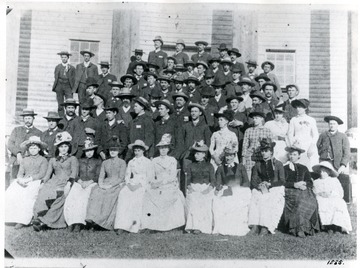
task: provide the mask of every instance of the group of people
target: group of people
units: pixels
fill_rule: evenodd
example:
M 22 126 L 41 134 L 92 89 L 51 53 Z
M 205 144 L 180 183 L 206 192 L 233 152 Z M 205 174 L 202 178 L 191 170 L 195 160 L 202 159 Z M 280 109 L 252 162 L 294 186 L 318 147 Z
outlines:
M 127 233 L 168 231 L 182 229 L 186 232 L 231 235 L 272 235 L 280 225 L 285 231 L 301 238 L 321 231 L 349 233 L 352 229 L 347 203 L 351 202 L 351 185 L 347 174 L 350 157 L 349 142 L 346 135 L 338 131 L 338 126 L 343 123 L 339 117 L 329 115 L 324 118 L 330 129 L 319 135 L 315 119 L 308 115 L 309 100 L 298 98 L 299 88 L 295 85 L 287 85 L 283 96 L 272 62 L 267 61 L 261 64 L 264 73 L 256 74 L 257 63 L 252 60 L 247 61 L 247 73 L 243 64 L 235 60 L 242 55 L 238 49 L 219 45 L 219 56 L 212 56 L 205 51 L 208 44 L 204 41 L 195 42 L 199 52 L 190 57 L 184 52 L 185 42 L 178 39 L 174 55 L 169 56 L 162 50 L 163 40 L 159 35 L 154 40 L 155 50 L 149 53 L 148 62 L 142 60 L 143 51 L 136 48 L 134 60 L 130 62 L 127 73 L 118 80 L 110 72 L 109 62 L 100 62 L 102 74 L 97 74 L 97 66 L 90 61 L 94 54 L 90 51 L 81 51 L 85 61 L 74 67 L 69 64 L 70 52 L 60 52 L 62 63 L 55 68 L 55 80 L 53 88 L 58 100 L 58 111 L 48 111 L 48 129 L 42 133 L 33 124 L 36 113 L 30 108 L 23 109 L 24 126 L 15 127 L 6 146 L 11 153 L 12 177 L 15 179 L 6 191 L 6 222 L 15 223 L 16 229 L 31 225 L 36 232 L 51 228 L 67 228 L 74 233 L 84 229 L 95 230 L 114 230 L 118 234 Z M 78 94 L 79 103 L 73 96 L 74 92 Z

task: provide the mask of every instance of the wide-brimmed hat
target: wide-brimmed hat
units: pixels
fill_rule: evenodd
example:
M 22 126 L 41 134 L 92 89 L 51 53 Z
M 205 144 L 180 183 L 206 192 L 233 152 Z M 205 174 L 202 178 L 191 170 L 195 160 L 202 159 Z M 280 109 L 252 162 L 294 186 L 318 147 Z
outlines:
M 83 57 L 85 53 L 86 55 L 86 53 L 90 55 L 90 57 L 94 57 L 95 55 L 93 52 L 85 50 L 81 51 L 80 52 L 80 53 Z
M 210 86 L 207 85 L 201 89 L 201 96 L 214 97 L 215 95 L 214 88 Z
M 227 58 L 229 57 L 222 59 L 220 62 L 220 64 L 224 65 L 222 64 L 227 64 L 231 66 L 233 65 L 233 63 L 230 58 Z
M 147 72 L 143 75 L 145 80 L 147 80 L 148 76 L 153 76 L 156 80 L 158 77 L 158 75 L 154 72 Z
M 215 75 L 214 74 L 211 70 L 207 69 L 205 73 L 204 79 L 205 77 L 205 79 L 214 78 Z
M 270 81 L 270 78 L 265 74 L 261 74 L 253 79 L 258 82 L 259 82 L 260 79 L 262 79 L 266 81 Z
M 90 137 L 87 137 L 84 142 L 84 146 L 82 150 L 85 151 L 93 150 L 94 149 L 98 147 L 99 146 L 94 144 L 94 140 Z
M 217 87 L 223 88 L 227 85 L 226 84 L 225 82 L 221 80 L 217 80 L 216 82 L 215 80 L 213 84 L 212 82 L 212 86 L 215 88 L 219 88 Z
M 236 48 L 231 48 L 233 49 L 228 50 L 227 54 L 228 53 L 229 56 L 232 52 L 233 53 L 237 55 L 237 57 L 241 57 L 242 54 L 238 51 L 240 50 Z
M 46 117 L 42 117 L 48 120 L 59 120 L 63 119 L 59 116 L 58 112 L 53 111 L 49 111 L 47 116 Z
M 191 108 L 196 107 L 202 112 L 203 115 L 205 111 L 204 112 L 204 107 L 201 105 L 197 103 L 189 103 L 187 108 L 188 108 L 189 111 L 191 111 Z
M 155 39 L 154 37 L 153 42 L 158 41 L 160 41 L 163 45 L 163 40 L 161 36 L 155 36 Z
M 135 140 L 135 142 L 131 144 L 128 145 L 128 148 L 132 150 L 133 150 L 133 147 L 140 147 L 144 149 L 146 151 L 150 148 L 143 142 L 145 141 L 139 140 Z
M 185 81 L 183 77 L 181 76 L 174 76 L 172 79 L 173 82 L 175 83 L 179 83 L 183 84 Z
M 227 52 L 228 49 L 226 44 L 225 43 L 221 43 L 219 47 L 217 49 L 220 51 L 226 50 Z
M 133 52 L 136 54 L 144 54 L 143 50 L 141 49 L 135 49 Z
M 112 87 L 122 88 L 123 86 L 123 84 L 118 82 L 119 81 L 112 81 L 112 82 L 107 84 Z
M 187 70 L 186 66 L 185 68 L 183 64 L 176 64 L 174 68 L 175 70 L 180 71 L 186 71 Z
M 218 118 L 222 117 L 226 119 L 230 122 L 234 120 L 234 111 L 230 110 L 225 110 L 225 111 L 217 113 L 214 114 L 215 117 Z
M 54 146 L 58 146 L 63 143 L 70 143 L 72 140 L 72 136 L 66 131 L 58 133 L 57 132 L 55 139 Z
M 67 55 L 69 57 L 73 55 L 71 54 L 67 51 L 62 51 L 56 54 L 61 56 L 62 55 Z
M 200 44 L 203 44 L 204 46 L 208 46 L 208 42 L 204 41 L 196 41 L 195 44 L 196 46 Z
M 80 104 L 80 107 L 83 109 L 93 109 L 97 107 L 94 105 L 92 100 L 87 100 L 85 101 L 84 102 Z
M 254 60 L 249 60 L 245 62 L 245 63 L 249 65 L 258 66 L 257 62 Z
M 275 147 L 276 143 L 274 142 L 269 138 L 262 138 L 260 141 L 260 146 L 257 148 L 260 150 L 268 149 L 269 148 L 271 149 Z
M 148 64 L 147 62 L 147 66 L 148 70 L 150 67 L 155 67 L 153 68 L 159 69 L 160 67 L 160 66 L 153 62 L 149 62 Z
M 187 102 L 189 100 L 189 96 L 187 95 L 183 92 L 179 92 L 172 95 L 173 100 L 176 100 L 177 97 L 180 97 L 185 98 L 183 99 Z
M 261 112 L 252 112 L 248 115 L 251 119 L 252 118 L 256 116 L 259 116 L 265 119 L 266 117 L 265 113 Z
M 266 61 L 261 64 L 261 68 L 264 69 L 264 65 L 268 64 L 269 65 L 271 66 L 271 70 L 274 70 L 275 66 L 272 62 L 268 61 Z
M 33 111 L 35 110 L 28 108 L 24 108 L 21 114 L 19 115 L 22 116 L 34 116 L 38 115 Z
M 86 88 L 91 87 L 89 86 L 94 86 L 99 87 L 99 84 L 98 84 L 96 79 L 92 77 L 88 77 L 86 80 Z
M 141 97 L 138 97 L 134 98 L 134 102 L 136 102 L 140 104 L 140 105 L 144 107 L 144 109 L 150 110 L 149 109 L 150 106 L 149 103 L 145 98 L 140 96 Z
M 267 100 L 264 94 L 261 92 L 257 90 L 256 91 L 250 94 L 251 99 L 252 98 L 256 97 L 260 99 L 264 102 L 267 101 Z
M 105 105 L 107 100 L 105 96 L 100 93 L 96 92 L 95 91 L 94 95 L 100 97 L 103 101 L 104 105 Z
M 239 67 L 234 66 L 231 71 L 233 72 L 231 73 L 240 73 L 241 75 L 242 71 Z
M 285 152 L 286 151 L 290 153 L 294 151 L 298 151 L 299 153 L 300 154 L 305 152 L 306 151 L 294 145 L 290 146 L 289 146 L 285 148 Z
M 134 70 L 137 66 L 142 66 L 144 70 L 147 69 L 147 63 L 141 61 L 139 62 L 135 61 L 133 65 Z
M 323 161 L 319 163 L 319 164 L 312 167 L 313 171 L 319 174 L 320 174 L 321 167 L 327 168 L 326 169 L 330 172 L 329 176 L 334 177 L 338 177 L 338 172 L 336 171 L 331 163 L 327 161 Z
M 113 135 L 111 138 L 110 142 L 108 144 L 109 151 L 114 150 L 114 151 L 118 151 L 119 150 L 121 146 L 119 137 L 117 135 Z
M 159 143 L 155 145 L 157 146 L 156 147 L 164 146 L 168 146 L 172 145 L 172 138 L 171 134 L 167 133 L 163 134 L 163 135 Z
M 208 69 L 209 68 L 207 63 L 203 61 L 199 61 L 195 64 L 196 68 L 198 65 L 202 65 L 205 69 Z
M 281 104 L 277 106 L 276 106 L 274 110 L 274 112 L 278 112 L 283 113 L 285 112 L 284 106 L 285 105 Z
M 64 103 L 61 104 L 61 106 L 66 106 L 64 107 L 69 106 L 75 106 L 75 107 L 79 105 L 79 104 L 76 100 L 72 98 L 69 98 L 65 100 Z
M 174 75 L 176 73 L 175 69 L 166 69 L 162 70 L 162 75 L 164 75 L 165 73 L 165 75 L 169 74 Z
M 294 87 L 298 90 L 296 91 L 300 91 L 298 86 L 294 84 L 288 84 L 290 85 L 286 85 L 286 90 L 287 90 L 292 87 Z
M 224 150 L 224 154 L 236 154 L 238 150 L 237 145 L 236 147 L 236 143 L 231 142 L 225 146 Z
M 308 108 L 310 104 L 309 100 L 305 99 L 295 99 L 297 100 L 293 100 L 291 103 L 291 106 L 294 108 L 298 107 L 302 107 L 306 109 Z
M 167 81 L 169 84 L 171 81 L 172 80 L 168 77 L 163 75 L 160 75 L 157 80 L 160 82 L 163 81 Z
M 201 84 L 200 83 L 200 82 L 196 77 L 190 76 L 185 80 L 186 85 L 187 84 L 190 82 L 193 82 L 197 85 Z
M 116 103 L 111 102 L 107 104 L 104 109 L 105 111 L 109 110 L 112 111 L 116 111 L 118 114 L 119 110 L 119 109 Z
M 209 149 L 207 145 L 205 144 L 203 140 L 200 141 L 196 142 L 195 142 L 193 146 L 192 145 L 191 150 L 199 152 L 207 152 Z
M 214 62 L 216 62 L 220 63 L 221 61 L 219 57 L 215 56 L 211 58 L 208 62 L 211 64 Z
M 173 105 L 171 104 L 169 100 L 165 99 L 161 100 L 155 102 L 155 106 L 157 107 L 161 104 L 166 106 L 169 110 L 169 114 L 172 114 L 174 111 Z
M 343 124 L 343 122 L 339 117 L 333 116 L 329 115 L 331 116 L 325 116 L 324 119 L 325 122 L 329 123 L 330 120 L 332 120 L 336 121 L 339 125 Z
M 230 95 L 232 96 L 227 97 L 226 102 L 228 103 L 232 101 L 234 99 L 236 99 L 240 102 L 244 101 L 242 100 L 244 99 L 240 96 L 234 95 Z
M 275 85 L 273 82 L 266 82 L 262 85 L 262 89 L 265 90 L 265 87 L 269 85 L 273 87 L 275 93 L 276 90 L 277 92 L 278 87 L 277 89 L 276 83 Z
M 162 93 L 161 89 L 157 87 L 155 87 L 151 89 L 149 95 L 149 97 L 154 99 L 157 98 L 155 99 L 159 99 L 163 96 Z
M 255 85 L 253 81 L 252 82 L 251 78 L 247 77 L 242 77 L 240 81 L 238 83 L 239 87 L 240 86 L 244 84 L 246 84 L 252 87 L 256 86 Z
M 107 61 L 102 61 L 98 64 L 102 67 L 104 66 L 108 68 L 109 68 L 111 64 Z
M 41 150 L 42 150 L 48 147 L 46 143 L 41 141 L 40 137 L 36 136 L 32 136 L 27 140 L 25 141 L 20 144 L 20 148 L 24 150 L 25 149 L 29 146 L 33 144 L 35 144 L 39 146 Z
M 196 67 L 195 66 L 195 62 L 194 62 L 191 60 L 187 60 L 184 64 L 185 67 L 190 66 Z
M 176 58 L 175 58 L 172 56 L 168 56 L 167 59 L 168 61 L 170 59 L 174 61 L 174 64 L 178 63 L 177 62 Z
M 126 74 L 124 75 L 120 78 L 120 81 L 123 83 L 125 83 L 125 80 L 128 78 L 132 80 L 134 85 L 137 84 L 138 81 L 137 80 L 133 75 L 129 74 Z
M 87 135 L 90 135 L 95 136 L 96 130 L 92 129 L 94 128 L 86 127 L 84 130 Z

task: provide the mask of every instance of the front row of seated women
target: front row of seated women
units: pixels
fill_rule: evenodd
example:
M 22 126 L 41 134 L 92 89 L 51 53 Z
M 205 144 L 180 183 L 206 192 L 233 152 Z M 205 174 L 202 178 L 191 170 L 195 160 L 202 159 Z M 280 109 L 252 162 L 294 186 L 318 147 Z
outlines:
M 194 161 L 185 169 L 187 186 L 186 199 L 179 189 L 177 160 L 167 154 L 171 149 L 171 135 L 165 134 L 157 145 L 159 156 L 151 160 L 143 155 L 149 149 L 142 140 L 138 140 L 128 146 L 135 154 L 126 167 L 126 162 L 118 157 L 120 145 L 118 138 L 114 138 L 109 150 L 110 158 L 102 162 L 96 157 L 95 152 L 97 147 L 89 137 L 85 142 L 84 155 L 79 161 L 71 155 L 71 144 L 72 138 L 68 132 L 57 133 L 55 144 L 58 156 L 48 161 L 39 154 L 46 145 L 37 137 L 31 137 L 21 145 L 27 149 L 28 155 L 21 163 L 18 177 L 6 191 L 6 222 L 16 223 L 16 229 L 32 224 L 35 231 L 39 231 L 49 228 L 66 228 L 75 232 L 85 229 L 115 230 L 116 234 L 175 230 L 184 227 L 186 232 L 196 234 L 200 233 L 230 235 L 262 235 L 273 234 L 281 221 L 290 234 L 301 237 L 320 231 L 320 227 L 330 233 L 337 232 L 349 233 L 352 229 L 350 218 L 343 196 L 343 191 L 336 172 L 330 163 L 324 161 L 313 167 L 314 174 L 318 174 L 319 179 L 313 180 L 307 167 L 298 163 L 300 156 L 304 151 L 295 147 L 287 147 L 290 161 L 285 165 L 273 157 L 274 143 L 268 139 L 262 139 L 258 150 L 263 158 L 253 166 L 250 181 L 244 166 L 236 161 L 237 145 L 229 143 L 222 153 L 222 163 L 215 172 L 213 165 L 207 161 L 208 147 L 202 142 L 195 143 L 192 148 Z

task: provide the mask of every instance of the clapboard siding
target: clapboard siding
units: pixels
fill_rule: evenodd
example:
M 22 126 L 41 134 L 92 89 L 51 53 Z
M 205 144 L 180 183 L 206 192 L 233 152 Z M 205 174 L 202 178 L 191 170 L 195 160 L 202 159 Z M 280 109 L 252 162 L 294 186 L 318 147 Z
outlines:
M 230 10 L 214 10 L 213 12 L 212 25 L 212 35 L 211 50 L 212 54 L 217 55 L 218 53 L 218 47 L 221 43 L 225 43 L 230 49 L 233 45 L 233 12 Z
M 311 12 L 311 30 L 310 53 L 310 92 L 309 97 L 310 103 L 310 115 L 316 119 L 318 128 L 320 132 L 325 130 L 327 128 L 326 124 L 323 120 L 324 116 L 330 114 L 331 109 L 330 72 L 330 16 L 329 11 L 317 10 Z

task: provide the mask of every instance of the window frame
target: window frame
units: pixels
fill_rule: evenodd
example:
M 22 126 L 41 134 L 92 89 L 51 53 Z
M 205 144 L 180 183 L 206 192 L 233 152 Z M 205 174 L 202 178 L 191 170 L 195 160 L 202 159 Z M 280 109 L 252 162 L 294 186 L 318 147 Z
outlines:
M 69 45 L 70 49 L 69 50 L 72 55 L 71 60 L 71 64 L 76 65 L 83 62 L 83 60 L 81 56 L 80 51 L 85 50 L 89 50 L 95 54 L 95 56 L 91 58 L 91 62 L 95 63 L 96 65 L 99 61 L 100 41 L 98 40 L 75 39 L 69 39 Z M 78 51 L 74 50 L 73 49 L 73 42 L 78 42 Z M 90 50 L 90 48 L 92 44 L 96 44 L 97 46 L 97 51 Z M 82 47 L 82 43 L 88 43 L 88 48 L 80 48 Z M 74 55 L 76 60 L 74 60 Z

